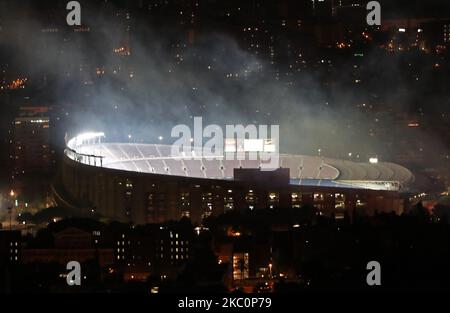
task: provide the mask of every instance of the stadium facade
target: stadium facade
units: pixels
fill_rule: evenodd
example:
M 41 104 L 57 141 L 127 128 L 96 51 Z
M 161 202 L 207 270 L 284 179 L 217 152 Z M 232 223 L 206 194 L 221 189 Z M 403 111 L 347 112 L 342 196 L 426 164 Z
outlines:
M 334 214 L 338 218 L 343 218 L 345 211 L 360 210 L 370 215 L 375 212 L 392 211 L 401 213 L 404 206 L 399 194 L 415 179 L 409 170 L 397 164 L 381 162 L 375 164 L 333 159 L 326 157 L 280 154 L 278 169 L 271 171 L 260 170 L 260 160 L 235 160 L 176 157 L 171 157 L 171 146 L 159 144 L 113 143 L 102 142 L 103 132 L 78 135 L 67 142 L 60 174 L 53 187 L 54 197 L 60 205 L 79 211 L 83 214 L 97 214 L 108 219 L 139 224 L 179 219 L 186 216 L 197 222 L 210 215 L 217 215 L 230 210 L 255 210 L 263 208 L 301 208 L 304 204 L 313 205 L 324 215 Z

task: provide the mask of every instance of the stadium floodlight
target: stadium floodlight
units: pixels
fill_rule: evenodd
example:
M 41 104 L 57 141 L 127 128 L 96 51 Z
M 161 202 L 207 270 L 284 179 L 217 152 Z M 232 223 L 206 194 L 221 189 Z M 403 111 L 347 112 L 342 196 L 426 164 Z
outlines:
M 378 162 L 378 158 L 376 157 L 373 157 L 369 158 L 369 163 L 373 164 L 377 164 Z
M 264 142 L 264 152 L 278 152 L 276 151 L 277 149 L 275 143 L 270 139 L 265 139 Z
M 106 135 L 102 132 L 88 132 L 77 135 L 76 137 L 75 137 L 69 140 L 67 146 L 72 149 L 73 149 L 76 147 L 77 147 L 85 142 L 96 138 L 100 138 L 105 136 Z
M 86 132 L 81 134 L 76 137 L 79 140 L 85 141 L 83 140 L 89 140 L 100 137 L 104 137 L 106 135 L 102 132 Z
M 262 139 L 244 139 L 244 151 L 249 152 L 259 152 L 264 150 L 264 146 L 263 141 Z
M 236 143 L 236 139 L 232 138 L 226 138 L 225 141 L 225 152 L 230 153 L 235 152 L 237 151 L 236 147 L 237 141 Z

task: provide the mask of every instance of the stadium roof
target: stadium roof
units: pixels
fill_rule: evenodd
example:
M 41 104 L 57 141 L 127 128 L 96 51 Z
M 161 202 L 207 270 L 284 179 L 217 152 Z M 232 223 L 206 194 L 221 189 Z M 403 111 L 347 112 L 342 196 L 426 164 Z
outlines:
M 253 160 L 226 160 L 222 158 L 213 160 L 204 158 L 182 157 L 171 157 L 171 145 L 153 144 L 121 143 L 103 143 L 95 139 L 103 136 L 103 133 L 92 133 L 92 136 L 83 136 L 84 140 L 71 139 L 66 150 L 66 155 L 72 159 L 87 164 L 126 171 L 211 179 L 233 179 L 233 172 L 235 168 L 259 168 L 261 163 L 259 159 Z M 371 189 L 382 190 L 398 190 L 412 182 L 414 178 L 411 172 L 407 169 L 394 163 L 382 162 L 374 164 L 348 161 L 315 156 L 280 154 L 279 159 L 279 166 L 290 169 L 291 184 L 300 185 Z

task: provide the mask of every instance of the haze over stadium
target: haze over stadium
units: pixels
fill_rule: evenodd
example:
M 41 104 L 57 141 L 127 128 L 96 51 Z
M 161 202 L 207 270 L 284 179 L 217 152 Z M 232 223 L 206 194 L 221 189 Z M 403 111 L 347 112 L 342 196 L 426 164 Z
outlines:
M 15 62 L 21 62 L 30 72 L 30 76 L 45 72 L 47 80 L 55 84 L 50 95 L 51 100 L 66 106 L 74 105 L 67 113 L 71 116 L 72 135 L 91 129 L 101 129 L 114 138 L 136 142 L 145 141 L 154 141 L 160 137 L 166 142 L 174 125 L 192 123 L 193 116 L 202 116 L 206 123 L 224 124 L 280 124 L 280 151 L 315 155 L 320 151 L 324 155 L 342 158 L 350 154 L 362 162 L 375 155 L 385 160 L 390 160 L 392 151 L 383 145 L 385 138 L 371 135 L 377 131 L 378 122 L 355 108 L 360 96 L 352 90 L 339 87 L 339 80 L 345 81 L 354 75 L 352 66 L 342 65 L 338 70 L 337 84 L 331 89 L 321 81 L 322 77 L 299 66 L 297 76 L 291 79 L 289 73 L 274 68 L 269 61 L 242 48 L 238 42 L 225 32 L 203 31 L 195 37 L 195 46 L 187 45 L 174 46 L 168 38 L 184 37 L 185 33 L 177 34 L 175 29 L 165 26 L 155 31 L 134 20 L 128 20 L 133 34 L 125 34 L 119 30 L 117 19 L 93 15 L 87 8 L 83 20 L 90 30 L 99 34 L 95 42 L 73 41 L 73 49 L 64 48 L 64 55 L 60 54 L 65 35 L 56 31 L 43 42 L 27 36 L 27 29 L 46 29 L 48 24 L 38 19 L 27 19 L 17 26 L 16 33 L 11 32 L 0 38 L 0 43 L 7 53 L 16 52 L 12 56 Z M 397 109 L 402 107 L 407 111 L 413 97 L 402 84 L 398 58 L 385 59 L 375 51 L 368 50 L 364 55 L 363 64 L 390 69 L 373 76 L 368 88 L 377 91 L 382 85 L 383 93 L 373 97 L 388 97 Z M 82 76 L 85 81 L 84 85 L 73 84 L 67 76 L 67 57 L 74 64 L 92 64 L 97 66 L 97 75 L 103 79 L 95 87 L 91 87 L 90 78 Z M 424 150 L 442 151 L 445 145 L 439 138 L 420 128 Z M 118 37 L 124 42 L 129 42 L 131 58 L 119 56 L 120 51 L 114 53 Z M 409 137 L 409 131 L 399 126 L 392 126 L 391 133 L 384 136 Z M 328 59 L 316 59 L 317 66 L 333 66 Z M 443 99 L 429 99 L 429 106 L 440 103 Z M 309 56 L 306 47 L 303 57 L 300 49 L 299 62 Z M 22 13 L 12 5 L 10 9 L 12 15 Z M 30 53 L 37 50 L 43 54 Z M 105 71 L 114 75 L 103 75 Z M 170 53 L 175 48 L 177 54 Z

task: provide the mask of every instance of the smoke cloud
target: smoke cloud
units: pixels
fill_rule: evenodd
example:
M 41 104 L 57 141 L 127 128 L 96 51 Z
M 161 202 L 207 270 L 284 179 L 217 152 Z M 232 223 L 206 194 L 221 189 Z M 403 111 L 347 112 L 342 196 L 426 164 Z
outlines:
M 0 38 L 1 49 L 10 53 L 15 64 L 19 64 L 32 85 L 39 91 L 52 86 L 47 99 L 61 109 L 60 115 L 69 115 L 71 123 L 62 125 L 61 136 L 68 130 L 71 134 L 87 130 L 103 130 L 111 140 L 127 140 L 130 133 L 133 141 L 156 142 L 161 135 L 166 143 L 174 142 L 170 137 L 171 128 L 180 123 L 192 125 L 194 116 L 202 116 L 205 124 L 280 124 L 280 147 L 283 152 L 316 154 L 319 148 L 324 156 L 343 157 L 350 153 L 361 156 L 361 161 L 367 161 L 368 156 L 377 155 L 388 160 L 400 139 L 416 136 L 424 148 L 433 153 L 443 150 L 447 147 L 434 135 L 418 129 L 414 134 L 403 124 L 392 124 L 386 131 L 387 120 L 394 120 L 395 112 L 411 110 L 416 94 L 405 77 L 402 57 L 387 57 L 376 49 L 366 51 L 361 61 L 352 59 L 339 63 L 331 57 L 310 57 L 305 66 L 294 65 L 299 69 L 295 75 L 289 74 L 289 66 L 277 67 L 264 58 L 251 53 L 229 33 L 203 30 L 194 33 L 193 44 L 186 40 L 190 35 L 175 26 L 162 26 L 131 19 L 130 32 L 126 31 L 127 19 L 84 9 L 83 28 L 89 27 L 89 32 L 75 32 L 67 27 L 58 27 L 58 31 L 51 32 L 53 25 L 62 22 L 26 15 L 26 11 L 10 8 L 9 19 L 17 19 L 13 32 L 5 32 Z M 392 103 L 393 113 L 367 114 L 369 106 L 376 113 L 378 103 Z M 355 84 L 355 72 L 359 66 L 370 72 L 370 80 Z M 66 12 L 63 8 L 57 8 L 54 14 L 64 22 Z M 130 48 L 130 56 L 113 51 L 121 47 Z M 432 98 L 429 102 L 439 104 L 442 99 Z M 395 144 L 390 148 L 385 143 L 394 139 Z

